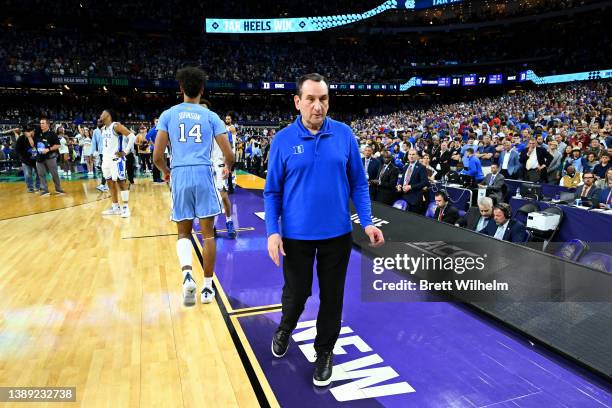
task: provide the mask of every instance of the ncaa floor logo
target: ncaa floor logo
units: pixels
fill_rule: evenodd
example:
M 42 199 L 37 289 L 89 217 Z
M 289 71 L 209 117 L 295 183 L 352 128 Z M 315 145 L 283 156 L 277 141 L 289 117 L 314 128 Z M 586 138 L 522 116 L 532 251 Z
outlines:
M 377 354 L 370 354 L 373 350 L 360 336 L 354 335 L 342 337 L 343 334 L 350 334 L 354 332 L 349 326 L 342 326 L 339 337 L 333 351 L 334 355 L 345 355 L 351 353 L 367 354 L 356 358 L 350 361 L 334 365 L 332 377 L 333 382 L 349 380 L 355 380 L 350 382 L 330 388 L 330 392 L 336 400 L 342 402 L 396 395 L 414 393 L 414 388 L 404 381 L 381 385 L 376 385 L 398 377 L 398 373 L 390 366 L 376 366 L 385 361 Z M 294 341 L 299 344 L 300 349 L 310 363 L 314 363 L 316 359 L 314 347 L 314 340 L 316 336 L 316 320 L 298 322 L 295 330 L 304 329 L 292 335 Z M 351 345 L 350 349 L 344 348 Z

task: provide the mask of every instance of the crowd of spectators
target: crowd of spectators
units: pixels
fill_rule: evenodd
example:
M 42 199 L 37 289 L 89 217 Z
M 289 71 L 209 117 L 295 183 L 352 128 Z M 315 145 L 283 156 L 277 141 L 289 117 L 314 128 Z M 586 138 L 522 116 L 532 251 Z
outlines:
M 370 191 L 372 198 L 390 205 L 397 199 L 405 199 L 408 210 L 424 213 L 430 200 L 427 190 L 434 183 L 452 180 L 470 187 L 484 188 L 494 203 L 502 203 L 515 193 L 505 186 L 505 180 L 516 180 L 539 184 L 547 183 L 559 186 L 577 199 L 586 199 L 596 207 L 610 207 L 612 182 L 612 85 L 609 81 L 585 84 L 557 86 L 494 98 L 479 99 L 471 102 L 432 106 L 428 108 L 402 111 L 387 115 L 372 116 L 354 120 L 352 126 L 360 142 L 369 167 L 373 167 L 370 177 Z M 407 174 L 413 181 L 418 171 L 422 174 L 409 193 L 401 189 L 401 177 Z M 395 178 L 383 183 L 383 164 L 387 173 L 390 167 L 396 169 Z M 437 197 L 442 205 L 446 205 L 449 197 Z
M 102 17 L 119 17 L 165 25 L 176 23 L 188 24 L 192 22 L 199 22 L 206 18 L 273 18 L 321 16 L 362 13 L 383 4 L 386 0 L 356 0 L 349 2 L 281 2 L 270 0 L 264 0 L 249 3 L 233 0 L 209 4 L 205 2 L 189 3 L 174 0 L 168 1 L 153 0 L 146 2 L 139 1 L 129 2 L 114 0 L 102 3 L 91 0 L 81 0 L 77 2 L 66 0 L 60 0 L 49 3 L 42 0 L 6 0 L 4 8 L 9 15 L 22 12 L 37 15 L 83 19 L 87 20 Z M 410 24 L 429 23 L 432 18 L 444 22 L 467 22 L 511 17 L 516 15 L 533 14 L 551 10 L 560 10 L 585 4 L 598 2 L 602 0 L 465 0 L 460 3 L 418 12 L 411 10 L 403 10 L 403 23 Z
M 421 70 L 452 65 L 469 66 L 470 72 L 477 70 L 514 72 L 533 68 L 539 75 L 608 68 L 609 60 L 606 44 L 610 43 L 609 32 L 600 29 L 604 16 L 595 14 L 577 17 L 569 24 L 562 19 L 543 24 L 527 23 L 507 29 L 480 33 L 460 31 L 451 36 L 446 33 L 425 35 L 413 34 L 384 37 L 385 47 L 380 47 L 380 40 L 369 36 L 311 38 L 304 43 L 285 38 L 274 38 L 264 42 L 254 38 L 237 40 L 221 37 L 174 33 L 155 35 L 133 32 L 129 34 L 96 30 L 83 31 L 75 28 L 51 29 L 33 31 L 32 27 L 0 28 L 0 73 L 124 77 L 139 79 L 173 79 L 178 68 L 187 65 L 201 66 L 211 80 L 230 81 L 274 81 L 293 82 L 302 72 L 320 72 L 333 82 L 367 82 L 380 81 L 403 82 L 415 75 L 428 75 Z M 538 38 L 538 47 L 526 47 L 534 38 Z

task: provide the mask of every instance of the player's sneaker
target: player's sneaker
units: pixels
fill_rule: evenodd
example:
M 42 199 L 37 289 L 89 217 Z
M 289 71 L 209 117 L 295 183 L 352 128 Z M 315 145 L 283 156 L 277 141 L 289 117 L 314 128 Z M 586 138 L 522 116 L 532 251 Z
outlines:
M 204 304 L 211 303 L 215 297 L 215 293 L 214 289 L 210 288 L 204 287 L 201 292 L 201 302 Z
M 96 189 L 102 192 L 104 192 L 108 191 L 108 187 L 105 185 L 101 184 L 97 186 Z
M 124 218 L 129 218 L 131 214 L 129 207 L 123 207 L 121 211 L 121 217 Z
M 226 225 L 229 238 L 234 239 L 235 239 L 237 234 L 235 229 L 234 226 L 233 221 L 226 221 Z
M 102 212 L 102 215 L 121 215 L 122 213 L 121 209 L 119 208 L 112 208 L 112 207 Z
M 191 275 L 191 273 L 186 273 L 183 283 L 183 297 L 185 306 L 191 306 L 195 305 L 196 301 L 196 295 L 197 289 L 196 284 Z
M 50 195 L 49 191 L 41 191 L 39 195 L 41 197 L 46 197 L 50 196 Z

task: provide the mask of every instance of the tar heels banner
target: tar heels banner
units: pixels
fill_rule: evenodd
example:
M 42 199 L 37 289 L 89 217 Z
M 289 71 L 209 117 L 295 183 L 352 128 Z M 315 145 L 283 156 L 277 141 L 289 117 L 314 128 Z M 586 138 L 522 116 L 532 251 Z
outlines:
M 320 31 L 349 24 L 370 18 L 391 9 L 422 9 L 432 7 L 448 5 L 461 2 L 464 0 L 388 0 L 377 7 L 363 13 L 315 17 L 260 19 L 206 19 L 206 33 L 232 34 L 243 33 L 249 34 L 262 33 L 287 33 Z

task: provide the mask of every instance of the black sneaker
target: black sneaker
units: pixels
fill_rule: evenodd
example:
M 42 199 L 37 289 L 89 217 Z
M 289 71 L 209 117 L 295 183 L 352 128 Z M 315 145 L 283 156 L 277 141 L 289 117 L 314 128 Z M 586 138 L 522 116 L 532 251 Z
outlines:
M 272 353 L 275 357 L 280 358 L 286 354 L 288 349 L 289 343 L 290 332 L 280 329 L 278 329 L 274 335 L 273 338 L 271 347 Z
M 313 382 L 315 386 L 322 387 L 329 385 L 332 381 L 331 379 L 333 371 L 333 351 L 318 353 L 316 359 L 315 365 L 316 365 L 313 377 Z

